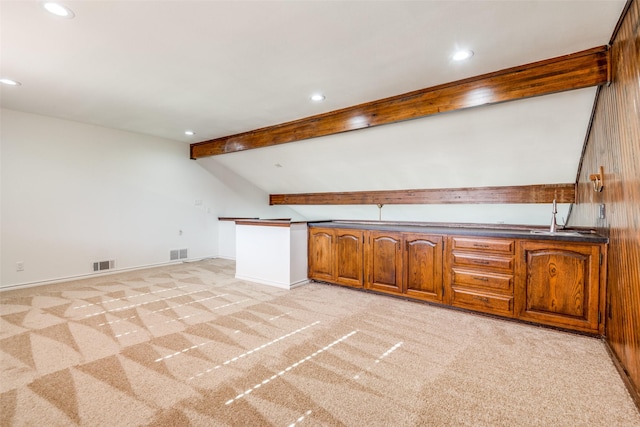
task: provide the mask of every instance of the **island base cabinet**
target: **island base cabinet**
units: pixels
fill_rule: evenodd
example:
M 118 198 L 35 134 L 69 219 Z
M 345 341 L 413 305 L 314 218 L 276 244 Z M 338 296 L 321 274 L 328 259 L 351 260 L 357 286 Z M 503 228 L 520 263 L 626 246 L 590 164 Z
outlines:
M 603 303 L 604 282 L 601 272 L 600 264 L 605 247 L 598 245 L 561 243 L 530 241 L 519 241 L 517 258 L 516 317 L 523 320 L 582 331 L 603 333 L 602 317 Z

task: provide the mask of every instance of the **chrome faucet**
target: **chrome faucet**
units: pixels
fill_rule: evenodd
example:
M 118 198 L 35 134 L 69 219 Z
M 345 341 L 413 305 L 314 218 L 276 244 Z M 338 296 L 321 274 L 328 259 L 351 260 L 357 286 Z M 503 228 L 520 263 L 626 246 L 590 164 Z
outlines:
M 557 215 L 557 206 L 556 199 L 553 200 L 552 211 L 552 216 L 550 228 L 550 233 L 555 233 L 557 230 L 556 213 Z

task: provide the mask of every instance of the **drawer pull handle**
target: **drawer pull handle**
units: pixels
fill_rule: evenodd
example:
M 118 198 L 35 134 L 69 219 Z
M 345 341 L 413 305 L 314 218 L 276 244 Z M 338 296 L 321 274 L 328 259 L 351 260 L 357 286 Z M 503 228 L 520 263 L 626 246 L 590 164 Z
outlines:
M 489 302 L 489 299 L 485 297 L 474 296 L 473 299 L 478 300 L 482 302 L 487 303 Z
M 490 261 L 484 260 L 474 260 L 474 263 L 484 265 L 489 265 L 490 263 Z
M 486 277 L 473 277 L 474 280 L 483 281 L 487 281 L 490 280 Z
M 488 248 L 491 247 L 487 244 L 484 244 L 474 243 L 473 245 L 474 247 L 483 248 Z

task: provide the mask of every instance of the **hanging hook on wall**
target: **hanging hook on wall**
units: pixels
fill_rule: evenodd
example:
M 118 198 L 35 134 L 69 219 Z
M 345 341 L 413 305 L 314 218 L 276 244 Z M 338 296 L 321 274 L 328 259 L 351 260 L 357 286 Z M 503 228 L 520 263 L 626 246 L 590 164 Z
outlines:
M 382 207 L 385 205 L 381 204 L 377 204 L 377 206 L 379 209 L 379 220 L 381 220 L 381 217 Z
M 592 180 L 594 191 L 596 192 L 600 192 L 603 190 L 604 186 L 604 173 L 603 166 L 600 166 L 599 171 L 599 173 L 595 174 L 590 174 L 589 178 L 591 182 Z

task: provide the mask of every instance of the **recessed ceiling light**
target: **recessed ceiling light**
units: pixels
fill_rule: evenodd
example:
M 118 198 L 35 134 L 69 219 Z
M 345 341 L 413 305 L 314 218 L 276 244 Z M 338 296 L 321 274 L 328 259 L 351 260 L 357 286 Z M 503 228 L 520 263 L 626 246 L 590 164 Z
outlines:
M 73 11 L 67 7 L 61 4 L 54 2 L 44 2 L 42 5 L 47 11 L 57 16 L 70 19 L 74 17 L 75 15 Z
M 453 54 L 452 59 L 456 61 L 460 61 L 465 60 L 471 58 L 474 54 L 474 52 L 470 50 L 459 50 Z
M 6 78 L 0 78 L 0 83 L 11 86 L 17 86 L 21 85 L 21 83 L 17 81 Z
M 186 130 L 184 133 L 185 135 L 190 136 L 194 136 L 195 134 L 195 132 L 191 130 Z
M 322 94 L 315 94 L 311 96 L 310 99 L 315 102 L 320 102 L 324 100 L 325 100 L 325 96 Z

